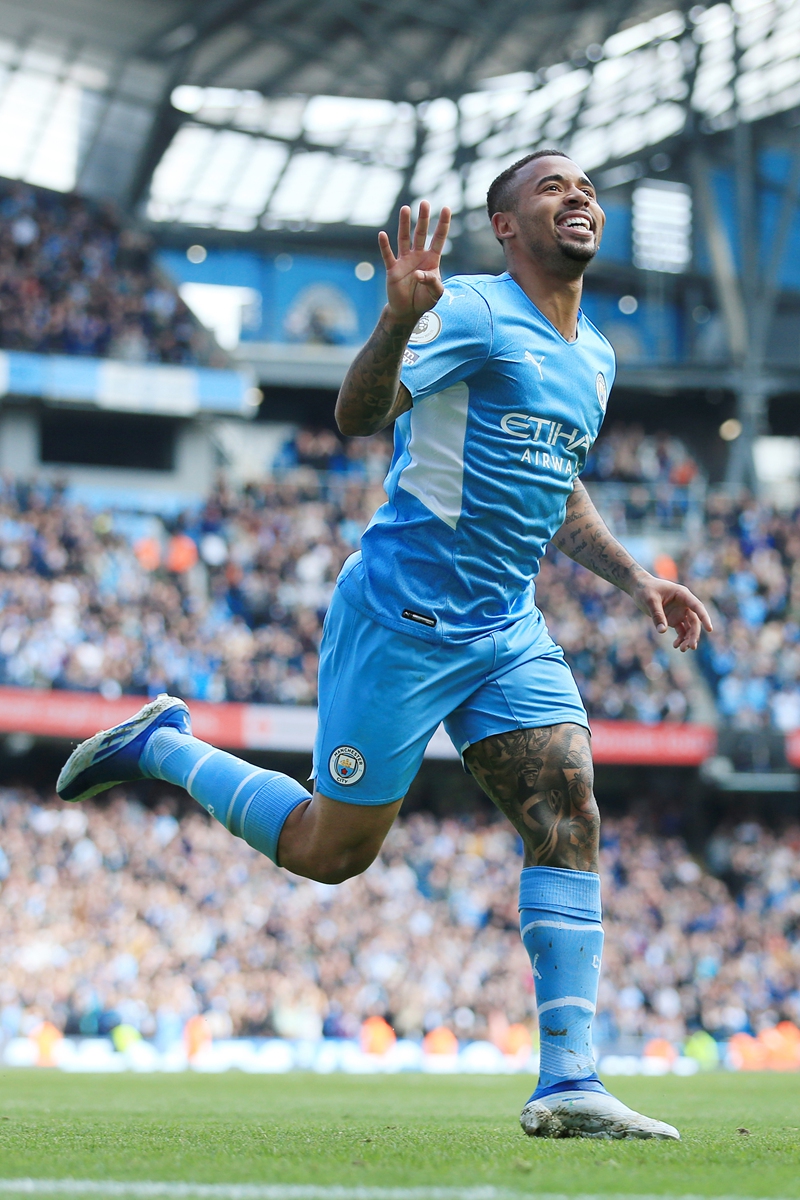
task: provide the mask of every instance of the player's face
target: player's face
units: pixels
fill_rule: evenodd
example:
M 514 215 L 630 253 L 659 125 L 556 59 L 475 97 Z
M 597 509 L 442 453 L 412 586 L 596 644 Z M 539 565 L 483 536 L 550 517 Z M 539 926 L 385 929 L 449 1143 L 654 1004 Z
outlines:
M 568 159 L 553 156 L 534 160 L 520 171 L 514 215 L 520 237 L 534 257 L 587 264 L 598 251 L 606 216 L 597 200 L 594 186 L 577 164 Z

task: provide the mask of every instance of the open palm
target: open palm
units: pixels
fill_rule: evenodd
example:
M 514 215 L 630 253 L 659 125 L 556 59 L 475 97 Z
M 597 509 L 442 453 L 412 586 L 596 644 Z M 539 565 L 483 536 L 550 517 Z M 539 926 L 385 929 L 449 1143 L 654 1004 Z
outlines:
M 382 231 L 379 235 L 379 246 L 387 274 L 387 297 L 389 309 L 397 320 L 415 323 L 421 315 L 435 305 L 444 291 L 440 273 L 440 261 L 449 230 L 451 213 L 449 209 L 442 208 L 430 245 L 426 250 L 426 243 L 430 220 L 430 204 L 422 200 L 412 241 L 411 230 L 411 209 L 405 205 L 400 210 L 398 226 L 398 249 L 395 257 L 388 235 Z

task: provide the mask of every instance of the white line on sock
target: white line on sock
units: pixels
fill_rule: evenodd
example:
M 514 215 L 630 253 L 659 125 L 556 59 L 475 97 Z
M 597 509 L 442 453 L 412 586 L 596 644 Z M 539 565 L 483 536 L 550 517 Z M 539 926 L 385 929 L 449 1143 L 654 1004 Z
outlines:
M 220 752 L 215 748 L 204 755 L 195 765 L 190 773 L 185 786 L 187 792 L 191 793 L 191 788 L 198 773 L 202 766 L 214 755 Z
M 264 775 L 264 767 L 258 767 L 246 776 L 246 779 L 242 779 L 241 783 L 234 793 L 228 801 L 228 807 L 225 811 L 225 819 L 224 823 L 225 829 L 229 829 L 232 834 L 234 829 L 230 829 L 230 815 L 234 809 L 234 805 L 243 787 L 258 775 Z M 239 830 L 245 829 L 245 822 L 239 821 Z M 245 811 L 247 810 L 247 806 L 245 806 Z
M 530 923 L 521 929 L 521 936 L 523 937 L 530 931 L 536 928 L 550 928 L 585 932 L 586 931 L 602 931 L 603 927 L 599 924 L 589 924 L 587 923 L 575 924 L 557 921 L 543 920 L 538 920 Z
M 556 1008 L 567 1006 L 575 1006 L 589 1011 L 595 1013 L 595 1005 L 590 1001 L 580 997 L 567 996 L 562 998 L 551 1000 L 543 1003 L 537 1007 L 537 1013 L 538 1015 Z
M 0 1179 L 0 1193 L 19 1195 L 87 1195 L 117 1197 L 133 1196 L 146 1200 L 157 1197 L 179 1200 L 195 1196 L 199 1200 L 531 1200 L 531 1193 L 487 1185 L 474 1187 L 448 1187 L 432 1186 L 400 1187 L 282 1184 L 205 1184 L 189 1182 L 129 1181 L 61 1179 L 56 1180 L 21 1178 L 17 1179 Z M 694 1194 L 659 1194 L 584 1193 L 571 1197 L 556 1193 L 536 1193 L 536 1200 L 752 1200 L 752 1198 L 726 1195 L 701 1197 Z
M 248 774 L 246 779 L 242 779 L 241 783 L 234 793 L 230 798 L 230 803 L 228 806 L 228 812 L 233 807 L 243 787 L 258 775 L 260 775 L 263 768 L 259 767 Z

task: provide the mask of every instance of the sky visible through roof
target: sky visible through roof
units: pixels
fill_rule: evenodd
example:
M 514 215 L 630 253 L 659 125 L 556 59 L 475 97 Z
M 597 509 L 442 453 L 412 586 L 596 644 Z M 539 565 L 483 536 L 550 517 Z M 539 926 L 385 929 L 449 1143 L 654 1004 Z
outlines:
M 551 143 L 565 147 L 590 171 L 621 161 L 682 132 L 691 108 L 705 131 L 727 128 L 739 119 L 754 121 L 800 104 L 800 5 L 794 0 L 736 0 L 682 13 L 675 10 L 629 28 L 586 50 L 586 65 L 558 64 L 536 74 L 518 73 L 484 81 L 481 88 L 455 100 L 444 97 L 418 104 L 328 96 L 265 97 L 255 92 L 181 86 L 173 94 L 173 104 L 187 116 L 155 170 L 145 212 L 150 219 L 232 230 L 317 228 L 335 224 L 374 227 L 385 222 L 402 190 L 413 200 L 425 196 L 435 206 L 447 203 L 463 221 L 480 220 L 487 186 L 499 171 L 534 146 Z M 93 139 L 92 117 L 103 110 L 98 100 L 110 86 L 108 72 L 66 46 L 18 45 L 0 39 L 0 174 L 68 192 L 79 183 L 82 150 Z

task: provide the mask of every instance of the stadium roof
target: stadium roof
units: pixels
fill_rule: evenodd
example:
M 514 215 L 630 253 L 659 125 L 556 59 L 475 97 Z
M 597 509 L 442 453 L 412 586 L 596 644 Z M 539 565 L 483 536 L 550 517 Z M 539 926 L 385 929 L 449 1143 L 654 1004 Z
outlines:
M 532 145 L 553 142 L 568 147 L 588 169 L 608 168 L 697 126 L 709 132 L 800 105 L 800 5 L 794 0 L 734 0 L 709 6 L 667 3 L 510 0 L 315 0 L 33 0 L 23 5 L 0 0 L 0 173 L 64 190 L 74 187 L 133 206 L 142 202 L 150 219 L 237 230 L 381 225 L 400 199 L 431 198 L 469 216 L 482 205 L 488 181 Z

